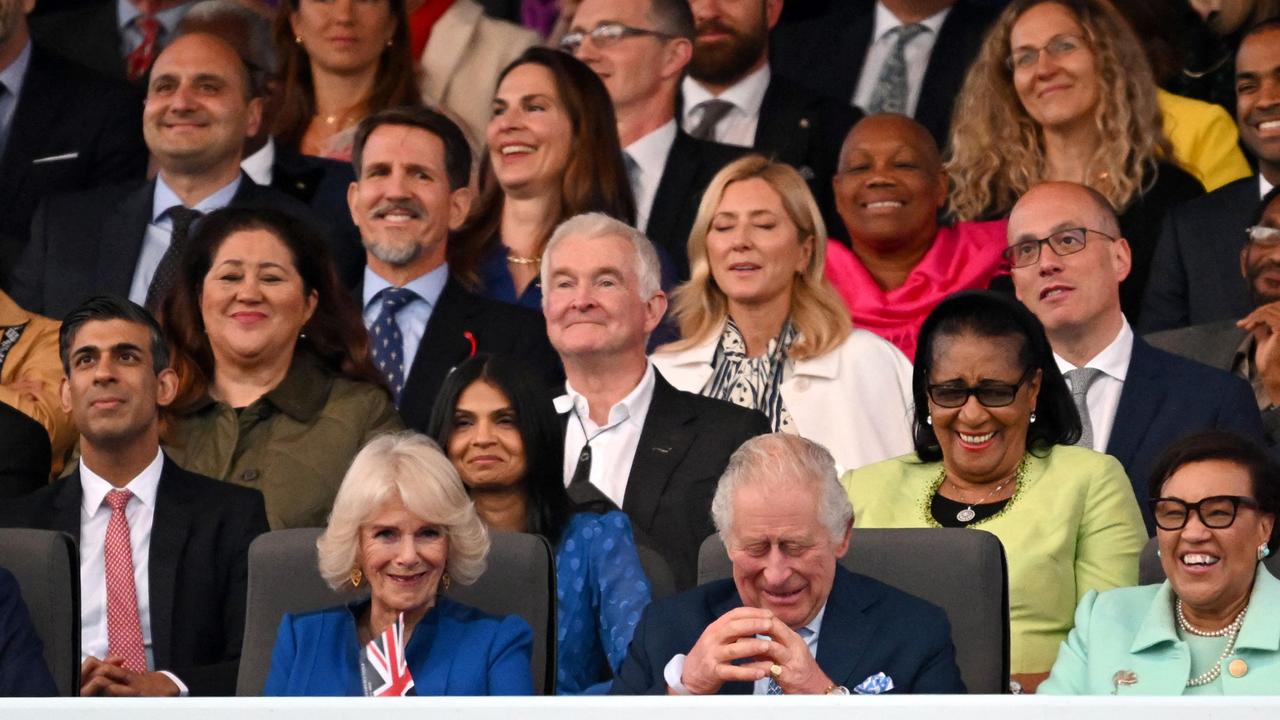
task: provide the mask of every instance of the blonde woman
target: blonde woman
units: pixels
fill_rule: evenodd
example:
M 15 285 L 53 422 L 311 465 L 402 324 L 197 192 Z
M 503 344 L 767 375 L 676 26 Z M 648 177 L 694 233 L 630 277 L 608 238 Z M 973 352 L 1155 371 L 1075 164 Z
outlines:
M 1032 186 L 1048 179 L 1086 184 L 1104 195 L 1119 213 L 1122 234 L 1133 248 L 1133 269 L 1121 288 L 1122 307 L 1131 323 L 1137 317 L 1163 215 L 1168 208 L 1204 192 L 1201 183 L 1173 163 L 1172 149 L 1164 135 L 1153 76 L 1141 45 L 1125 21 L 1107 0 L 1014 0 L 991 27 L 957 100 L 947 167 L 953 186 L 951 208 L 958 220 L 990 219 L 1007 215 L 1015 201 Z
M 841 299 L 823 277 L 827 233 L 819 210 L 803 178 L 792 167 L 753 154 L 729 164 L 715 176 L 701 202 L 688 247 L 692 278 L 674 292 L 673 311 L 682 339 L 660 349 L 651 359 L 662 375 L 676 387 L 763 411 L 776 431 L 795 433 L 825 445 L 843 468 L 855 468 L 909 451 L 912 445 L 908 419 L 911 366 L 901 352 L 872 332 L 852 328 Z

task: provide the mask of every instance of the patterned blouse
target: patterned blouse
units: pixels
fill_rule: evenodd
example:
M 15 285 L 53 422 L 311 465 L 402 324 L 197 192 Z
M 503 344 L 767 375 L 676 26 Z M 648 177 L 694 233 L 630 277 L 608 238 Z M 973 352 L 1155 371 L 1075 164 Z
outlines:
M 720 342 L 712 363 L 713 373 L 702 394 L 706 396 L 727 401 L 740 406 L 761 411 L 768 417 L 774 432 L 797 433 L 791 415 L 787 410 L 781 393 L 788 353 L 798 334 L 790 321 L 786 322 L 778 337 L 770 341 L 767 352 L 756 358 L 748 358 L 745 340 L 731 317 L 727 318 Z

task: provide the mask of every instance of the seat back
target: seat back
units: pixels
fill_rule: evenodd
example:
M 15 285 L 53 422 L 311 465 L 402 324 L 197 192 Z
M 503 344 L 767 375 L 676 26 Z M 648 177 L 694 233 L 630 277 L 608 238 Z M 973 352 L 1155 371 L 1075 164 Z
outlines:
M 657 551 L 650 547 L 643 545 L 636 545 L 641 565 L 650 583 L 652 600 L 656 600 L 673 595 L 676 591 L 674 577 L 668 563 Z
M 875 579 L 943 608 L 950 622 L 957 663 L 970 694 L 995 694 L 1008 692 L 1010 660 L 1010 639 L 1007 570 L 1003 548 L 997 537 L 984 531 L 954 528 L 895 529 L 854 529 L 848 551 L 840 562 L 846 569 Z M 732 576 L 732 567 L 720 538 L 715 534 L 702 543 L 699 555 L 699 584 Z
M 80 685 L 80 584 L 78 550 L 71 536 L 57 531 L 11 528 L 0 530 L 0 565 L 10 570 L 19 583 L 35 629 L 44 644 L 44 658 L 52 674 L 60 696 L 77 696 Z
M 1158 547 L 1157 538 L 1152 537 L 1142 551 L 1139 562 L 1139 583 L 1143 585 L 1164 583 L 1166 576 L 1160 558 L 1157 554 Z M 1275 553 L 1263 562 L 1274 577 L 1280 578 L 1280 553 Z
M 246 621 L 237 686 L 238 696 L 260 696 L 265 685 L 279 623 L 285 614 L 321 609 L 350 602 L 360 596 L 332 590 L 322 578 L 317 567 L 316 542 L 323 529 L 305 528 L 269 532 L 256 538 L 250 547 Z M 452 599 L 494 615 L 517 615 L 529 622 L 534 634 L 531 668 L 535 693 L 553 694 L 555 675 L 555 573 L 551 548 L 542 536 L 514 533 L 492 533 L 486 573 L 469 587 L 455 583 L 446 594 Z

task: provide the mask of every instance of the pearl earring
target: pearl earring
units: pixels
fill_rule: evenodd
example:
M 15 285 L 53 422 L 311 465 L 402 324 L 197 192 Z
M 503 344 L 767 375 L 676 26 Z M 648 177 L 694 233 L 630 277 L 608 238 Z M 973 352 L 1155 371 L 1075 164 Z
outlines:
M 932 415 L 928 415 L 926 419 L 926 423 L 931 426 L 932 426 L 933 422 Z
M 1258 546 L 1257 553 L 1257 559 L 1260 561 L 1268 557 L 1271 553 L 1270 549 L 1266 543 L 1263 543 Z
M 295 36 L 295 42 L 298 46 L 303 44 L 303 38 L 300 34 Z
M 1036 421 L 1036 414 L 1037 413 L 1033 412 L 1030 415 L 1029 422 L 1031 423 L 1035 423 Z

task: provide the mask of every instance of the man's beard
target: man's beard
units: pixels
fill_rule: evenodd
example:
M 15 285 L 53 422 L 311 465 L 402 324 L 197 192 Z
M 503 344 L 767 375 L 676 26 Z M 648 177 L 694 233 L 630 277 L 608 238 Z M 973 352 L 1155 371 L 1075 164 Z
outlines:
M 1280 271 L 1280 261 L 1269 260 L 1249 265 L 1247 269 L 1247 277 L 1252 307 L 1257 308 L 1271 303 L 1280 302 L 1280 293 L 1272 293 L 1259 288 L 1258 277 L 1268 270 Z
M 411 242 L 398 246 L 365 238 L 363 244 L 367 251 L 374 257 L 382 262 L 395 267 L 403 267 L 414 261 L 421 253 L 422 247 L 419 243 Z
M 718 22 L 709 22 L 699 28 L 699 32 L 712 29 L 726 34 L 727 38 L 712 45 L 699 47 L 695 37 L 695 49 L 689 67 L 689 74 L 696 80 L 714 85 L 729 85 L 741 79 L 761 57 L 767 44 L 767 30 L 745 34 Z

